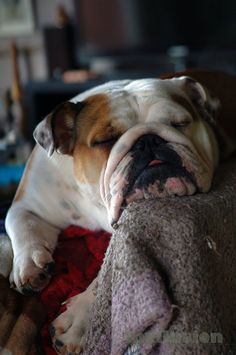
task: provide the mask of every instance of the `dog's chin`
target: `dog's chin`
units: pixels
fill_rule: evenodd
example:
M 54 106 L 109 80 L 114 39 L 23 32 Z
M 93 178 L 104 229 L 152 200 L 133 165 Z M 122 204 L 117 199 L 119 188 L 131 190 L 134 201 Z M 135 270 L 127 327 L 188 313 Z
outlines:
M 191 195 L 196 192 L 197 188 L 195 181 L 192 175 L 184 168 L 180 165 L 173 165 L 169 163 L 163 163 L 158 161 L 157 165 L 152 163 L 145 169 L 144 169 L 134 182 L 133 185 L 128 192 L 125 197 L 125 201 L 126 205 L 134 201 L 142 199 L 161 198 L 171 196 L 178 196 Z
M 197 189 L 196 185 L 187 178 L 183 177 L 168 177 L 164 183 L 158 180 L 143 187 L 135 187 L 131 191 L 125 198 L 125 204 L 127 205 L 133 202 L 138 200 L 145 199 L 162 198 L 170 196 L 178 196 L 193 195 Z
M 133 202 L 144 199 L 164 198 L 174 196 L 185 196 L 192 195 L 199 190 L 196 177 L 190 172 L 179 162 L 166 162 L 158 160 L 153 160 L 146 167 L 137 174 L 135 168 L 129 170 L 130 173 L 129 178 L 125 178 L 123 182 L 121 179 L 116 181 L 121 182 L 123 189 L 115 194 L 111 194 L 109 215 L 110 215 L 111 224 L 115 224 L 118 220 L 123 209 L 128 205 Z
M 197 188 L 196 184 L 194 180 L 190 174 L 181 167 L 173 167 L 168 164 L 159 164 L 156 166 L 151 166 L 144 170 L 136 180 L 128 193 L 125 197 L 125 204 L 127 205 L 137 200 L 143 199 L 162 198 L 170 196 L 179 196 L 192 195 L 196 192 Z

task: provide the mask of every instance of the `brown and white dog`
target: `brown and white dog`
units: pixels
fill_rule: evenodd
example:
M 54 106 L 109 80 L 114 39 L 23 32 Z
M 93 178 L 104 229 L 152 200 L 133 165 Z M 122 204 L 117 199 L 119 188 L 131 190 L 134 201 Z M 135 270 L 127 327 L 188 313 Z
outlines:
M 82 93 L 70 101 L 60 105 L 37 126 L 34 135 L 37 144 L 30 157 L 13 203 L 7 215 L 6 228 L 12 242 L 14 257 L 10 280 L 13 286 L 22 293 L 40 290 L 48 284 L 53 263 L 52 255 L 57 243 L 59 231 L 71 224 L 78 225 L 91 229 L 104 229 L 111 232 L 119 219 L 122 210 L 127 204 L 139 199 L 158 198 L 174 195 L 191 195 L 197 192 L 207 192 L 210 188 L 214 172 L 220 157 L 215 118 L 220 104 L 219 100 L 211 95 L 200 83 L 189 77 L 182 76 L 178 78 L 164 79 L 153 79 L 113 81 Z M 53 322 L 54 331 L 53 338 L 56 349 L 65 353 L 78 353 L 83 345 L 83 332 L 87 319 L 86 313 L 94 297 L 93 290 L 96 279 L 84 293 L 73 298 L 65 312 Z

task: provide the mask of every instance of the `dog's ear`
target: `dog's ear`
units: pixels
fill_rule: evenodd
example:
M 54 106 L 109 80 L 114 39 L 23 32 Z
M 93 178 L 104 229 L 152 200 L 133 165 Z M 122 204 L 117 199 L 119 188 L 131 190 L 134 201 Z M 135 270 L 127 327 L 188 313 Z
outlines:
M 75 142 L 76 136 L 76 124 L 78 116 L 80 112 L 84 107 L 84 103 L 80 102 L 76 103 L 68 102 L 64 102 L 55 108 L 44 120 L 39 123 L 35 129 L 33 134 L 34 138 L 38 144 L 42 146 L 47 152 L 49 157 L 53 154 L 54 150 L 62 154 L 71 154 L 73 150 Z
M 196 109 L 203 118 L 210 123 L 215 125 L 218 112 L 221 106 L 220 100 L 216 97 L 206 88 L 193 78 L 187 76 L 177 78 L 180 82 L 181 87 L 190 99 Z

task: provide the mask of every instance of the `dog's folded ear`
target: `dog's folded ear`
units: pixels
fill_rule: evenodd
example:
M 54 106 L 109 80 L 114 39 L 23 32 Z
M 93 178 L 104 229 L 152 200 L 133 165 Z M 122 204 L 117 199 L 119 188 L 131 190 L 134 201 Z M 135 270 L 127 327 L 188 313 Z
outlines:
M 54 150 L 62 154 L 71 154 L 73 150 L 75 142 L 76 136 L 76 124 L 78 116 L 83 108 L 84 108 L 85 104 L 81 102 L 73 103 L 68 101 L 61 104 L 55 108 L 52 113 L 46 116 L 46 118 L 39 123 L 35 129 L 33 134 L 34 138 L 38 144 L 44 148 L 47 152 L 49 157 L 53 154 Z
M 220 100 L 201 84 L 193 78 L 187 76 L 183 76 L 176 79 L 180 81 L 181 87 L 187 95 L 195 107 L 198 112 L 201 116 L 203 118 L 209 123 L 215 125 L 216 123 L 217 114 L 221 106 Z

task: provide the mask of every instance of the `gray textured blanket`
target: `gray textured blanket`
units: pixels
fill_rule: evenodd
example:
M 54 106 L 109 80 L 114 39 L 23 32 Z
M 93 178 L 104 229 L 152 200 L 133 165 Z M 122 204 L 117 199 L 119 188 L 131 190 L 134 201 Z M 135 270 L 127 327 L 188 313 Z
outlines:
M 97 297 L 91 313 L 91 321 L 87 336 L 87 343 L 84 354 L 117 354 L 180 354 L 236 354 L 236 200 L 236 158 L 219 167 L 211 193 L 205 194 L 198 194 L 194 196 L 148 201 L 133 204 L 125 210 L 120 221 L 119 229 L 113 235 L 100 273 Z

